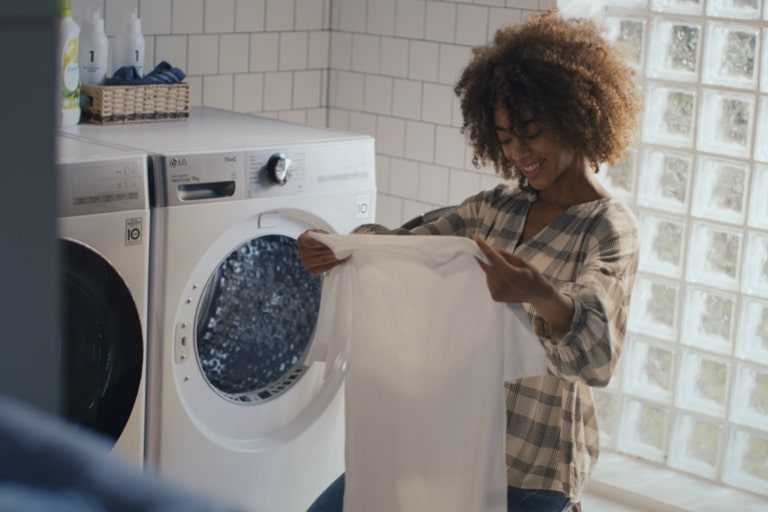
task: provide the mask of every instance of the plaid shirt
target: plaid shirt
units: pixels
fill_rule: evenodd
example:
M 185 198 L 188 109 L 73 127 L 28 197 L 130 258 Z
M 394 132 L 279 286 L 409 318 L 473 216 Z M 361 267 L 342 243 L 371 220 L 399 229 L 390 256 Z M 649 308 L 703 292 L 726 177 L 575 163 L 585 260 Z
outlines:
M 506 458 L 508 484 L 513 487 L 561 491 L 573 502 L 578 502 L 586 487 L 589 474 L 598 457 L 599 445 L 599 429 L 590 386 L 603 387 L 609 383 L 624 341 L 629 300 L 637 268 L 638 251 L 637 222 L 631 211 L 615 199 L 607 198 L 572 206 L 548 226 L 528 240 L 519 244 L 528 210 L 536 198 L 535 193 L 500 185 L 467 199 L 454 211 L 430 223 L 415 228 L 409 233 L 464 236 L 482 235 L 495 249 L 510 251 L 527 260 L 561 291 L 574 299 L 574 313 L 570 331 L 561 337 L 557 336 L 529 304 L 525 304 L 535 331 L 548 353 L 548 375 L 522 379 L 505 384 L 507 413 Z M 376 224 L 358 227 L 357 232 L 407 234 L 404 229 L 388 230 Z

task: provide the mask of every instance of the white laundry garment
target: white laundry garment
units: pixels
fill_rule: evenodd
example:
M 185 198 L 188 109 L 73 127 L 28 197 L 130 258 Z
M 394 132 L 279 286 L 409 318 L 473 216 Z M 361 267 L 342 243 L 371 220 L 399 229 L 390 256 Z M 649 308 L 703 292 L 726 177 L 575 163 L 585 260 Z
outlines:
M 484 256 L 470 239 L 458 237 L 414 236 L 333 235 L 311 234 L 329 246 L 339 259 L 351 255 L 349 262 L 334 269 L 325 279 L 315 342 L 308 358 L 327 361 L 327 367 L 340 364 L 346 354 L 347 371 L 345 389 L 346 439 L 346 463 L 345 512 L 506 512 L 506 478 L 504 462 L 505 412 L 502 381 L 546 373 L 546 353 L 532 331 L 522 307 L 493 302 L 484 275 L 475 258 Z

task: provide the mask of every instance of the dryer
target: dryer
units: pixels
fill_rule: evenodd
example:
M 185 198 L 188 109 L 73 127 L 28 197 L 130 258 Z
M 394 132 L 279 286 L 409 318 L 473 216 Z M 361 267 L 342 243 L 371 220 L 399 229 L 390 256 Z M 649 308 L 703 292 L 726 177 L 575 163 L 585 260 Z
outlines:
M 374 139 L 369 137 L 201 107 L 185 122 L 101 127 L 82 125 L 70 128 L 79 135 L 149 151 L 153 177 L 151 287 L 148 459 L 164 475 L 251 512 L 302 512 L 344 469 L 343 357 L 330 369 L 321 362 L 308 360 L 319 308 L 322 277 L 308 275 L 298 259 L 294 240 L 306 229 L 317 228 L 344 234 L 359 224 L 374 221 L 375 195 Z
M 57 222 L 61 267 L 61 303 L 63 390 L 63 415 L 71 421 L 104 435 L 113 442 L 113 450 L 139 469 L 144 461 L 145 383 L 150 218 L 146 153 L 113 148 L 60 135 L 57 139 L 58 212 Z

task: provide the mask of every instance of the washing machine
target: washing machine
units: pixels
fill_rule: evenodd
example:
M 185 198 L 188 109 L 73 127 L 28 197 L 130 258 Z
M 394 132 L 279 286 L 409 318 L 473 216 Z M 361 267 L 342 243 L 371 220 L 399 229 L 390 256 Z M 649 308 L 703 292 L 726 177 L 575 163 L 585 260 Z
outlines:
M 58 135 L 57 141 L 58 214 L 57 221 L 61 268 L 61 301 L 63 400 L 62 413 L 68 420 L 106 437 L 113 446 L 113 451 L 137 468 L 142 468 L 144 457 L 146 347 L 150 227 L 147 161 L 147 153 L 115 148 Z
M 329 367 L 306 356 L 317 340 L 314 336 L 323 278 L 309 275 L 298 259 L 294 240 L 306 229 L 319 228 L 334 233 L 346 233 L 359 224 L 374 220 L 376 188 L 373 138 L 208 108 L 195 108 L 188 121 L 150 125 L 85 126 L 70 127 L 77 135 L 149 151 L 153 187 L 152 216 L 151 295 L 147 457 L 161 474 L 250 512 L 302 512 L 344 469 L 343 356 Z

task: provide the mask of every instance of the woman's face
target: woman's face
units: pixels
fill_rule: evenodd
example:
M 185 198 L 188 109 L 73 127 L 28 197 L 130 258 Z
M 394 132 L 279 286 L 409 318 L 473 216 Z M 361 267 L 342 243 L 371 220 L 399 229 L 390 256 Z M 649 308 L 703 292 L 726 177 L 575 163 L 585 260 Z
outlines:
M 564 180 L 562 178 L 568 170 L 575 166 L 579 160 L 575 151 L 561 144 L 559 136 L 549 127 L 543 124 L 532 115 L 524 114 L 522 126 L 512 126 L 507 111 L 504 107 L 496 107 L 495 112 L 495 127 L 498 138 L 505 155 L 516 169 L 525 177 L 532 188 L 541 191 L 549 188 Z

